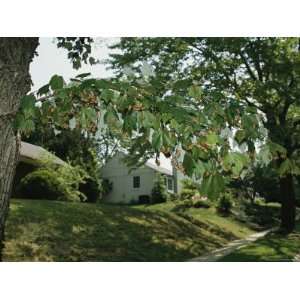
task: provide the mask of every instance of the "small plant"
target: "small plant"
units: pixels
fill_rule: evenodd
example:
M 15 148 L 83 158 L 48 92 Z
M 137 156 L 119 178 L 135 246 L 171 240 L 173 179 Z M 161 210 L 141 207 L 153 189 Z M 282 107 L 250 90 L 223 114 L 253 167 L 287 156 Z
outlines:
M 185 179 L 181 181 L 183 182 L 182 183 L 183 187 L 181 192 L 180 195 L 181 200 L 184 200 L 191 199 L 195 196 L 199 195 L 198 188 L 197 184 L 191 180 L 189 179 Z
M 216 206 L 218 211 L 223 214 L 227 215 L 230 214 L 231 210 L 233 206 L 233 202 L 232 195 L 230 192 L 226 192 L 220 196 L 218 200 L 217 206 Z
M 154 183 L 154 185 L 151 194 L 151 203 L 159 203 L 166 202 L 168 198 L 168 194 L 166 190 L 166 187 L 164 182 L 164 178 L 160 175 L 158 175 Z

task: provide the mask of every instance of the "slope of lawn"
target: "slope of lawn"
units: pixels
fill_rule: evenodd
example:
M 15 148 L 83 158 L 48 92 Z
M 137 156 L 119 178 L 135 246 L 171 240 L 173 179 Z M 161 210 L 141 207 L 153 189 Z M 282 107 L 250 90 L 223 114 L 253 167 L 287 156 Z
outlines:
M 137 208 L 147 209 L 153 211 L 162 211 L 175 213 L 181 217 L 189 221 L 194 224 L 207 229 L 211 232 L 213 232 L 220 237 L 224 237 L 225 238 L 224 242 L 243 238 L 255 232 L 244 224 L 236 220 L 231 216 L 223 217 L 216 213 L 216 209 L 212 207 L 208 209 L 202 208 L 189 208 L 182 211 L 176 209 L 176 204 L 173 202 L 168 202 L 166 203 L 146 206 L 137 206 Z
M 291 261 L 295 256 L 300 254 L 300 224 L 298 223 L 294 232 L 288 235 L 282 235 L 278 233 L 272 233 L 265 237 L 245 247 L 241 248 L 230 254 L 222 258 L 220 261 L 237 262 L 246 262 L 244 261 L 254 262 L 263 261 L 261 262 L 280 261 Z
M 182 214 L 173 211 L 174 207 L 170 203 L 148 206 L 124 206 L 74 203 L 38 200 L 12 200 L 6 231 L 6 238 L 4 254 L 4 261 L 181 261 L 205 254 L 209 251 L 223 246 L 231 240 L 243 237 L 253 232 L 244 224 L 240 224 L 229 218 L 224 218 L 216 215 L 212 209 L 191 209 Z

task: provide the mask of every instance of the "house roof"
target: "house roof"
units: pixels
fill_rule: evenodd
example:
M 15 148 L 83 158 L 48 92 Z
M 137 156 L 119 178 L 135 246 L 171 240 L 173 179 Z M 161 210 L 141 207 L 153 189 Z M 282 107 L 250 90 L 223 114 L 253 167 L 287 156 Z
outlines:
M 45 149 L 39 146 L 24 142 L 21 142 L 20 153 L 20 161 L 32 164 L 37 164 L 43 159 L 46 157 L 50 157 L 53 161 L 56 164 L 61 165 L 65 164 L 65 162 L 56 156 Z
M 150 160 L 149 160 L 144 164 L 147 166 L 163 174 L 171 176 L 173 175 L 173 168 L 170 168 L 170 169 L 166 167 L 164 167 L 160 165 L 158 166 L 154 161 L 154 163 Z
M 166 158 L 162 152 L 159 157 L 160 165 L 157 165 L 155 160 L 154 158 L 148 159 L 144 165 L 160 173 L 171 176 L 173 175 L 173 169 L 172 165 L 171 160 L 170 158 Z M 120 154 L 124 156 L 128 155 L 125 151 L 119 150 L 118 149 L 117 154 Z

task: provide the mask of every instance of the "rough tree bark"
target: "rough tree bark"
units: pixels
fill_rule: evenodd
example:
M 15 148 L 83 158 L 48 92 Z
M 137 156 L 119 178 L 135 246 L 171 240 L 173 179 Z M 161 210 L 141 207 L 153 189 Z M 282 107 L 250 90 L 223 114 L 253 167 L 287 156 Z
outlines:
M 280 187 L 281 209 L 281 228 L 283 232 L 289 233 L 293 231 L 295 227 L 296 207 L 296 202 L 294 188 L 293 180 L 293 176 L 290 174 L 286 176 L 281 178 L 280 179 Z
M 20 99 L 29 92 L 31 85 L 31 80 L 29 72 L 29 66 L 35 54 L 35 51 L 38 45 L 38 38 L 0 38 L 0 261 L 2 252 L 4 237 L 4 228 L 9 206 L 9 201 L 12 184 L 19 153 L 19 141 L 16 133 L 13 127 L 13 122 L 17 111 L 19 107 Z

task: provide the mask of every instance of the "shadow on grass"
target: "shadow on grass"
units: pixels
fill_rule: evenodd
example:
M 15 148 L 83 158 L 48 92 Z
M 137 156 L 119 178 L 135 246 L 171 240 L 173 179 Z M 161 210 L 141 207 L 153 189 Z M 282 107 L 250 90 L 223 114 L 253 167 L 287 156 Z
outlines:
M 6 231 L 6 240 L 4 254 L 4 261 L 183 261 L 203 254 L 222 245 L 220 240 L 198 226 L 178 216 L 165 212 L 142 211 L 133 207 L 71 203 L 31 200 L 17 200 L 12 203 Z
M 300 249 L 300 236 L 299 231 L 300 229 L 298 225 L 298 232 L 292 233 L 288 235 L 284 235 L 276 233 L 269 234 L 267 237 L 257 241 L 226 256 L 219 260 L 221 261 L 228 262 L 271 262 L 290 261 L 299 253 Z

